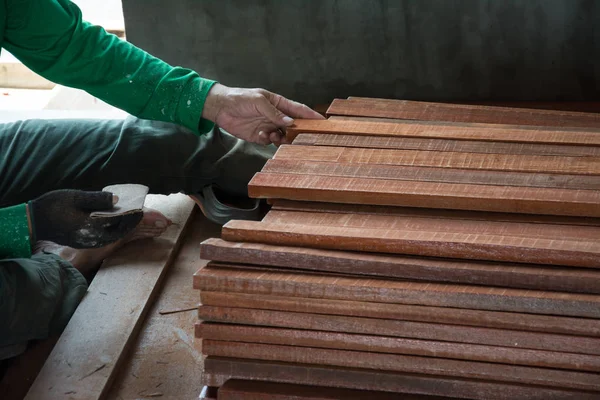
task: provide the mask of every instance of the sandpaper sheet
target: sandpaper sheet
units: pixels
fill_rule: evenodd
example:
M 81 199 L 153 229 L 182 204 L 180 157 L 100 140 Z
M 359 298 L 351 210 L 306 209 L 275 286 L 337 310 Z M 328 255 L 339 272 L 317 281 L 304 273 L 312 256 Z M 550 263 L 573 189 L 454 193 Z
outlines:
M 119 199 L 116 205 L 114 205 L 113 209 L 106 211 L 97 211 L 90 214 L 92 218 L 110 217 L 129 214 L 142 211 L 145 199 L 149 191 L 149 187 L 139 184 L 124 184 L 120 185 L 112 185 L 106 187 L 102 190 L 117 195 Z

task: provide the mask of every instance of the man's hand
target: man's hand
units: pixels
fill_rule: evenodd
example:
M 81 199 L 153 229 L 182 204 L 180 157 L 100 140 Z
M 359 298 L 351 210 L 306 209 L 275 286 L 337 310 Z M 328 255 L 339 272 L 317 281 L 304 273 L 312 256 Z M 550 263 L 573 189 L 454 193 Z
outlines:
M 96 248 L 105 246 L 122 238 L 136 227 L 143 217 L 143 211 L 113 217 L 91 218 L 90 213 L 96 211 L 106 211 L 112 209 L 118 199 L 110 192 L 90 192 L 75 190 L 57 190 L 46 194 L 28 203 L 28 211 L 32 240 L 37 241 L 44 240 L 75 248 Z
M 277 145 L 285 142 L 285 129 L 294 123 L 293 118 L 314 119 L 325 119 L 322 115 L 314 111 L 305 105 L 289 100 L 281 96 L 262 89 L 230 88 L 217 83 L 211 89 L 206 100 L 202 116 L 238 138 L 251 142 L 266 144 L 273 143 Z

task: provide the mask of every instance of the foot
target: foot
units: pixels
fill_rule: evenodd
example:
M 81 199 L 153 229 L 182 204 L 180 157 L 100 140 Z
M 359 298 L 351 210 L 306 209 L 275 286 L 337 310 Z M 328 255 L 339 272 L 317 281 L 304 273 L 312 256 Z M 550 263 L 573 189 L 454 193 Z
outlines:
M 76 249 L 51 242 L 37 242 L 34 251 L 34 255 L 42 252 L 55 254 L 68 261 L 87 278 L 99 267 L 103 260 L 110 256 L 114 252 L 125 244 L 135 240 L 151 238 L 157 237 L 163 234 L 170 225 L 172 225 L 172 221 L 156 210 L 144 208 L 144 215 L 141 221 L 133 231 L 122 239 L 107 246 L 95 249 Z

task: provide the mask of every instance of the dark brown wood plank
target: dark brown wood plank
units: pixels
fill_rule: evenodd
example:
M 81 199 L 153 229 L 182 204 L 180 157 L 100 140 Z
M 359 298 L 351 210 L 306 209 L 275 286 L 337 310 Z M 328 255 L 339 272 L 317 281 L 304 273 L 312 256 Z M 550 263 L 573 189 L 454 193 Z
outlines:
M 261 344 L 266 344 L 367 352 L 375 353 L 409 355 L 460 360 L 563 369 L 579 371 L 596 372 L 600 371 L 600 356 L 587 355 L 554 351 L 545 351 L 456 343 L 444 341 L 417 340 L 393 337 L 304 330 L 249 326 L 205 322 L 196 324 L 195 334 L 198 339 Z
M 268 173 L 261 172 L 254 176 L 249 185 L 249 193 L 252 198 L 280 198 L 294 200 L 414 207 L 454 209 L 476 211 L 484 211 L 593 217 L 600 217 L 600 191 L 541 188 L 503 187 L 488 185 L 460 184 L 452 183 L 403 181 L 378 179 Z
M 315 386 L 247 380 L 237 380 L 233 379 L 228 381 L 218 389 L 218 400 L 237 400 L 241 399 L 248 400 L 363 400 L 367 399 L 372 400 L 398 400 L 400 396 L 397 394 L 375 391 L 356 390 Z M 402 400 L 450 400 L 446 397 L 404 394 L 400 398 Z
M 523 314 L 506 312 L 473 310 L 464 309 L 411 305 L 346 300 L 318 299 L 302 297 L 295 297 L 225 292 L 216 292 L 204 290 L 200 293 L 201 303 L 205 306 L 241 308 L 315 314 L 323 314 L 325 319 L 329 316 L 344 316 L 432 323 L 450 325 L 460 325 L 499 329 L 501 333 L 508 330 L 553 333 L 565 335 L 600 337 L 600 320 L 596 319 L 563 317 L 529 314 L 524 318 Z M 308 329 L 312 329 L 313 325 L 305 325 Z M 254 324 L 261 322 L 255 319 Z M 366 320 L 367 324 L 374 321 Z
M 600 271 L 584 269 L 563 268 L 511 263 L 498 263 L 461 260 L 425 258 L 396 255 L 387 255 L 368 253 L 362 253 L 271 245 L 255 243 L 236 243 L 214 238 L 204 241 L 201 245 L 201 258 L 219 262 L 239 264 L 250 264 L 283 268 L 365 275 L 406 279 L 508 287 L 542 290 L 600 294 Z
M 294 145 L 357 148 L 412 150 L 493 154 L 505 154 L 569 156 L 573 157 L 582 156 L 600 156 L 600 146 L 574 146 L 525 143 L 491 142 L 446 139 L 378 136 L 368 136 L 318 133 L 301 133 L 292 141 Z M 332 117 L 331 121 L 337 120 Z M 365 122 L 364 118 L 359 120 Z M 380 123 L 386 120 L 379 120 Z
M 600 314 L 600 296 L 596 295 L 537 291 L 503 288 L 407 281 L 398 281 L 358 277 L 349 277 L 309 273 L 295 273 L 284 271 L 263 271 L 259 269 L 247 269 L 237 268 L 233 265 L 227 267 L 210 265 L 197 272 L 194 277 L 194 288 L 202 290 L 263 294 L 283 296 L 321 298 L 330 299 L 423 305 L 428 306 L 515 312 L 550 315 L 599 318 Z
M 214 357 L 206 357 L 204 381 L 218 387 L 233 378 L 241 379 L 264 380 L 286 383 L 317 385 L 355 389 L 384 391 L 398 393 L 409 393 L 450 396 L 465 399 L 488 400 L 590 400 L 598 398 L 598 393 L 591 392 L 575 391 L 537 386 L 528 386 L 486 381 L 413 374 L 405 374 L 382 371 L 300 364 Z
M 410 356 L 314 348 L 220 341 L 202 340 L 202 353 L 209 356 L 254 359 L 287 362 L 382 370 L 407 373 L 414 373 L 488 380 L 521 384 L 548 386 L 563 388 L 594 391 L 600 391 L 600 374 L 591 373 L 487 363 L 426 357 Z
M 442 103 L 420 102 L 414 101 L 362 98 L 351 98 L 347 100 L 335 99 L 327 111 L 327 115 L 347 115 L 373 117 L 396 118 L 412 120 L 422 120 L 456 122 L 526 125 L 541 126 L 600 128 L 600 115 L 593 113 L 587 113 L 568 111 L 530 109 Z
M 274 158 L 281 160 L 299 160 L 342 163 L 349 164 L 390 165 L 482 170 L 499 171 L 586 175 L 600 175 L 600 157 L 568 157 L 564 156 L 497 154 L 492 155 L 479 153 L 450 152 L 409 150 L 359 148 L 354 148 L 319 146 L 281 145 Z
M 415 255 L 420 256 L 465 259 L 556 265 L 591 268 L 597 268 L 600 263 L 599 241 L 561 240 L 512 236 L 484 235 L 473 235 L 466 233 L 441 233 L 433 231 L 393 231 L 385 229 L 369 229 L 323 226 L 316 230 L 314 226 L 293 224 L 278 224 L 250 221 L 231 221 L 223 227 L 222 238 L 229 241 L 262 243 L 274 245 L 297 246 L 326 249 Z
M 575 130 L 555 129 L 551 127 L 527 127 L 511 125 L 469 124 L 461 124 L 442 122 L 400 121 L 387 122 L 355 120 L 308 120 L 296 119 L 294 126 L 287 129 L 288 138 L 293 139 L 300 133 L 318 133 L 350 135 L 425 138 L 430 138 L 492 142 L 533 143 L 542 144 L 552 144 L 586 146 L 600 146 L 600 130 L 580 129 Z
M 345 177 L 413 181 L 472 184 L 500 186 L 534 187 L 582 190 L 600 190 L 600 176 L 570 175 L 538 173 L 512 172 L 448 168 L 424 167 L 371 164 L 354 164 L 334 162 L 324 162 L 300 160 L 277 159 L 270 159 L 260 172 L 305 175 L 334 176 Z

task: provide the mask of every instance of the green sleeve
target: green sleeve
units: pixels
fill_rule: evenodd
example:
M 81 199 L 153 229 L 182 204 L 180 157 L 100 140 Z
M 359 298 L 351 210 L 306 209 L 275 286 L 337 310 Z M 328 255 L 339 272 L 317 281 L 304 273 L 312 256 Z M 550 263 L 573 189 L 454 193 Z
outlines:
M 15 258 L 29 258 L 31 255 L 31 248 L 26 208 L 25 204 L 0 209 L 0 259 Z
M 54 82 L 84 90 L 110 104 L 141 118 L 177 123 L 197 132 L 205 132 L 213 126 L 209 121 L 200 119 L 207 95 L 214 82 L 202 78 L 192 70 L 171 66 L 101 28 L 82 21 L 80 9 L 68 0 L 6 0 L 7 12 L 4 47 L 35 72 Z

